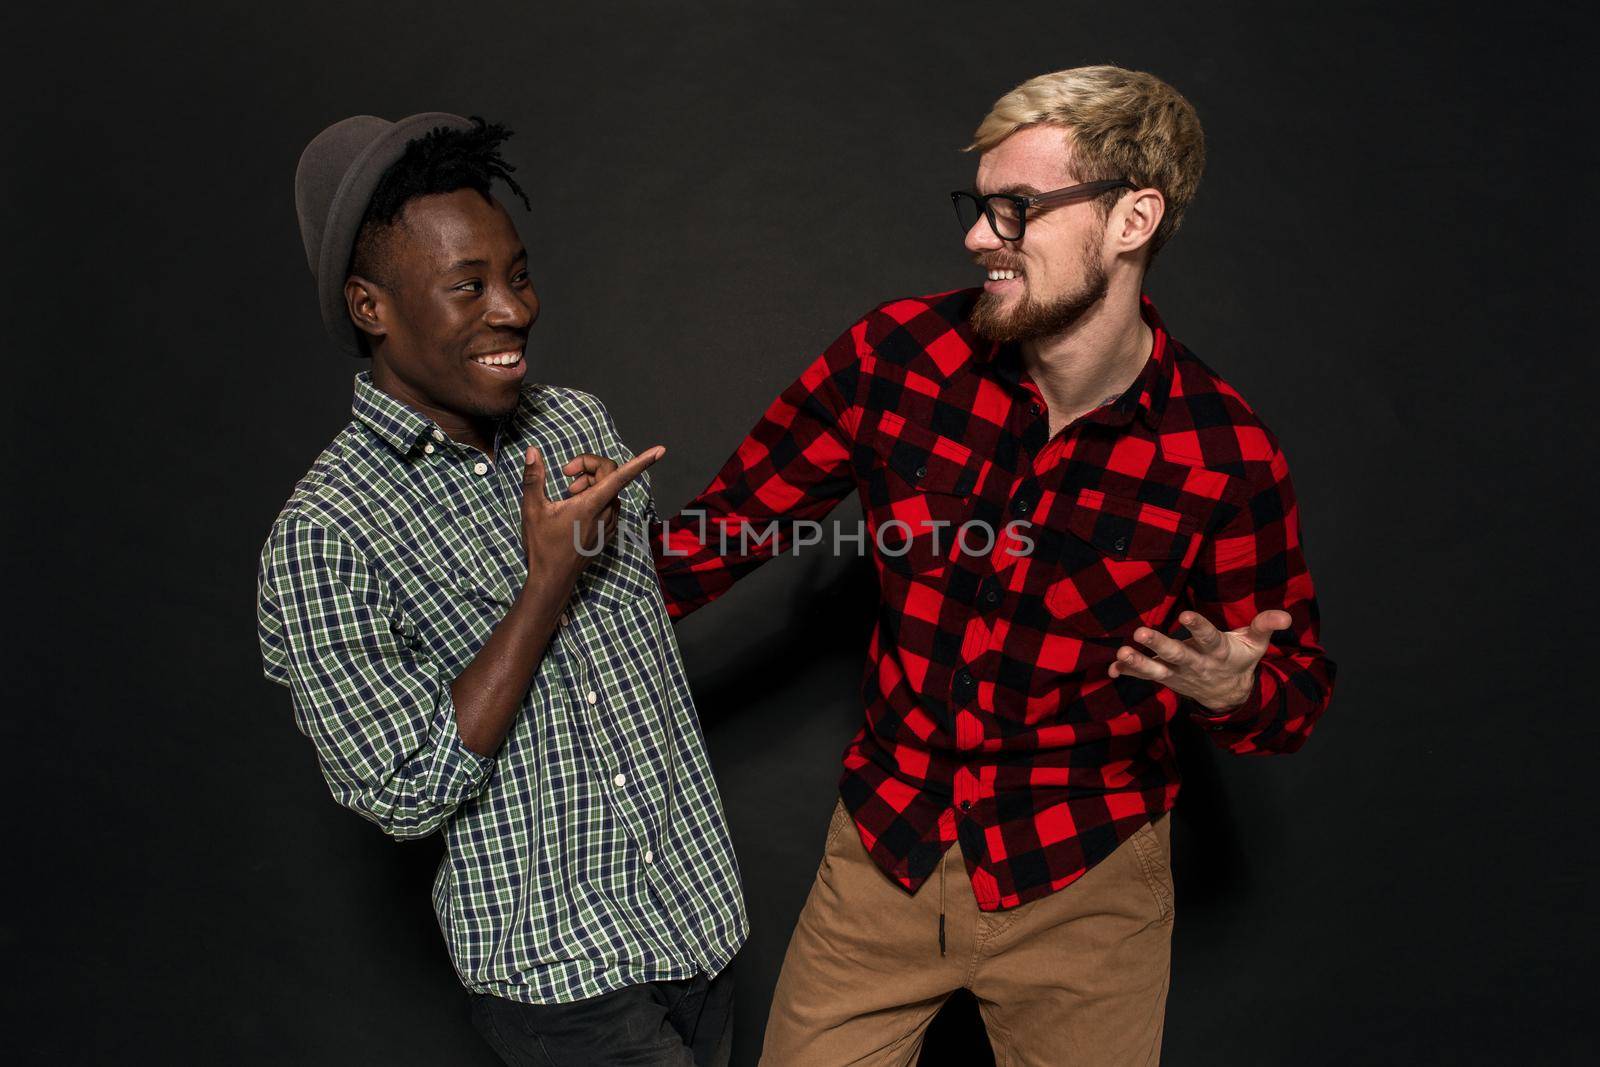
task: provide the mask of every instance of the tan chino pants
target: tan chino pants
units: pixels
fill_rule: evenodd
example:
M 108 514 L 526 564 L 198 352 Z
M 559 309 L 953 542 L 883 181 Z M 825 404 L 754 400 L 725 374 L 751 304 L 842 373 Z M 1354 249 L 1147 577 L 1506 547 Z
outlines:
M 1170 970 L 1173 894 L 1169 862 L 1169 816 L 1148 824 L 1078 880 L 1059 891 L 1009 910 L 980 912 L 957 844 L 946 853 L 940 869 L 912 896 L 891 881 L 872 863 L 842 803 L 836 805 L 819 870 L 790 942 L 769 1016 L 761 1062 L 768 1067 L 885 1067 L 915 1063 L 928 1024 L 952 991 L 965 986 L 976 996 L 999 1067 L 1113 1067 L 1158 1064 Z M 941 957 L 938 936 L 942 890 L 946 946 Z

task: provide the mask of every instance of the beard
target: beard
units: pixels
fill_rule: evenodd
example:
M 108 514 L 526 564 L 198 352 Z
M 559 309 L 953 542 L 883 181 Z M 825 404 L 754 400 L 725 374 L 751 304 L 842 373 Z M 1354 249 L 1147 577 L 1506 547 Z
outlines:
M 1078 288 L 1047 303 L 1032 297 L 1024 280 L 1024 295 L 1009 311 L 1003 307 L 1001 298 L 986 291 L 980 295 L 971 311 L 970 322 L 977 335 L 994 343 L 1009 344 L 1030 341 L 1064 332 L 1075 324 L 1107 295 L 1109 277 L 1095 252 L 1099 242 L 1087 242 L 1082 252 L 1083 282 Z

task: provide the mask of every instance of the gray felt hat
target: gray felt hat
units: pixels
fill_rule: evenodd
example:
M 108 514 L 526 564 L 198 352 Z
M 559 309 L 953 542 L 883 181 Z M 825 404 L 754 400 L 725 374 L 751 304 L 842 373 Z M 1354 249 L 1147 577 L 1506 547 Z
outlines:
M 471 128 L 471 121 L 452 113 L 430 112 L 413 115 L 395 122 L 368 115 L 349 117 L 326 128 L 307 145 L 299 160 L 295 177 L 295 203 L 307 260 L 316 285 L 321 314 L 326 331 L 340 349 L 352 355 L 362 355 L 355 328 L 349 319 L 343 292 L 347 269 L 362 218 L 384 172 L 402 157 L 408 142 L 438 127 Z

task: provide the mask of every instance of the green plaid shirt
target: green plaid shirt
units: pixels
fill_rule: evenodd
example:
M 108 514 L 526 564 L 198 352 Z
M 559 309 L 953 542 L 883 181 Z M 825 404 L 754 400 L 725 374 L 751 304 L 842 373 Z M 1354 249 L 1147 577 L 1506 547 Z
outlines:
M 301 479 L 273 526 L 260 558 L 258 627 L 266 677 L 289 688 L 297 727 L 311 739 L 334 798 L 400 839 L 442 831 L 447 849 L 433 885 L 434 906 L 458 975 L 469 989 L 531 1003 L 568 1002 L 643 982 L 721 971 L 749 930 L 735 859 L 692 699 L 642 530 L 654 514 L 646 476 L 626 487 L 620 501 L 623 529 L 585 569 L 510 732 L 492 759 L 473 754 L 458 738 L 450 687 L 507 611 L 527 576 L 520 517 L 522 454 L 533 443 L 546 459 L 550 497 L 566 495 L 560 465 L 580 451 L 628 459 L 605 408 L 590 394 L 543 385 L 525 385 L 519 407 L 497 430 L 494 459 L 446 437 L 432 421 L 378 390 L 366 370 L 356 375 L 352 420 Z

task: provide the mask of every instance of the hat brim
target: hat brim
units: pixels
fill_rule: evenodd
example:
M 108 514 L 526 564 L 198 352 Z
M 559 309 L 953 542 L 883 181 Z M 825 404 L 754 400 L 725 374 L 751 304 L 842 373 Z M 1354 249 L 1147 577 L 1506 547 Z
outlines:
M 318 261 L 319 303 L 325 329 L 335 344 L 352 356 L 363 356 L 358 330 L 349 318 L 344 292 L 348 266 L 362 220 L 382 175 L 402 157 L 408 142 L 437 128 L 469 129 L 473 122 L 453 113 L 430 112 L 417 114 L 395 122 L 360 153 L 346 171 L 332 199 L 324 228 Z

